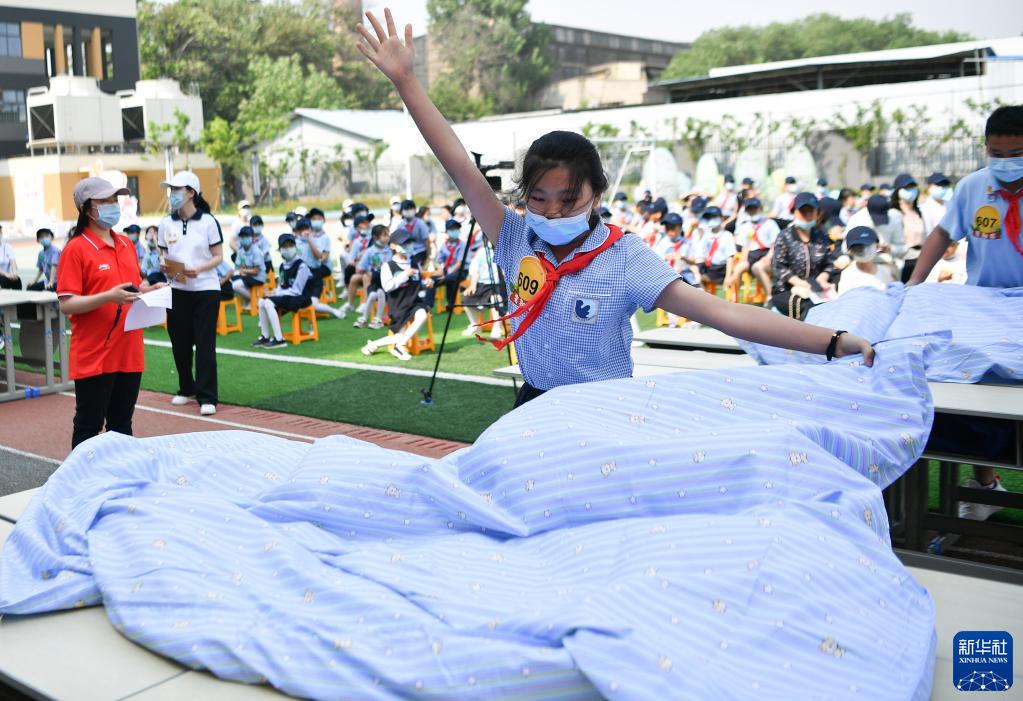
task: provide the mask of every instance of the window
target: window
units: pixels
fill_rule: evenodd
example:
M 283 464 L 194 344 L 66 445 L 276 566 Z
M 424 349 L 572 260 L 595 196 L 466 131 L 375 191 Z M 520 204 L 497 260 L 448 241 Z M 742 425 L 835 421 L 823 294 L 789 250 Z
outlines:
M 2 90 L 0 93 L 1 102 L 0 103 L 0 123 L 24 123 L 26 120 L 26 109 L 25 92 L 22 90 Z
M 0 25 L 0 56 L 22 57 L 20 29 L 20 23 L 2 22 Z
M 110 80 L 114 78 L 113 40 L 111 30 L 107 29 L 103 29 L 101 33 L 101 39 L 103 67 L 102 74 L 103 79 Z

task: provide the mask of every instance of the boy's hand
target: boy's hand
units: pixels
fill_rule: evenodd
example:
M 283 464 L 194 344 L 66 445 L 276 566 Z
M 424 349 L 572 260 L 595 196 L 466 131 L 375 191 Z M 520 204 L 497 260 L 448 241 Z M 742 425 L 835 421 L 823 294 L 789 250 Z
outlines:
M 386 31 L 372 12 L 366 12 L 366 16 L 373 28 L 373 33 L 362 24 L 358 24 L 356 29 L 364 37 L 366 44 L 358 43 L 357 48 L 388 78 L 396 84 L 414 76 L 414 54 L 412 25 L 407 23 L 404 32 L 404 44 L 399 37 L 390 9 L 385 7 Z

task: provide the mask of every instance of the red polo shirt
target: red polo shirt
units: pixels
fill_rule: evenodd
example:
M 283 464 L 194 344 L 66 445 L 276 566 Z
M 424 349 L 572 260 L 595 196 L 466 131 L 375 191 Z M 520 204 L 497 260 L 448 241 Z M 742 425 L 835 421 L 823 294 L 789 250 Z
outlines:
M 120 317 L 114 327 L 118 304 L 107 303 L 87 313 L 70 315 L 72 336 L 69 351 L 70 379 L 81 379 L 113 372 L 142 372 L 144 368 L 143 334 L 141 330 L 125 332 L 123 328 L 129 305 L 124 306 Z M 134 245 L 127 237 L 111 232 L 114 242 L 112 246 L 89 229 L 69 241 L 62 252 L 58 267 L 56 288 L 58 297 L 74 295 L 88 296 L 102 293 L 119 284 L 126 283 L 141 285 L 141 275 Z

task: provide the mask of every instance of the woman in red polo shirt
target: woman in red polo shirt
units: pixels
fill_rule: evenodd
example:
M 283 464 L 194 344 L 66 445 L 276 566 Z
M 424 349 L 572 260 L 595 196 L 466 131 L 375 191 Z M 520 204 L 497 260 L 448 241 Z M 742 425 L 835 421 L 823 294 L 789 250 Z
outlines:
M 70 376 L 75 382 L 76 410 L 73 425 L 72 448 L 105 430 L 131 435 L 134 406 L 138 396 L 144 363 L 142 330 L 124 332 L 124 318 L 130 305 L 141 291 L 154 288 L 143 286 L 134 244 L 127 237 L 113 232 L 121 213 L 116 197 L 131 194 L 126 188 L 117 188 L 102 178 L 92 177 L 78 182 L 73 193 L 74 202 L 79 211 L 79 218 L 58 264 L 57 291 L 61 311 L 70 317 L 72 331 L 69 354 Z

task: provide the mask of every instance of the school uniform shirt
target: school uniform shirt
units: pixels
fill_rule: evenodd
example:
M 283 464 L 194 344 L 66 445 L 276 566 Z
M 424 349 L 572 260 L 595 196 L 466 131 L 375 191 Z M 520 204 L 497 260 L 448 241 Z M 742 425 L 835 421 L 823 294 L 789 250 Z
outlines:
M 638 234 L 643 242 L 649 246 L 653 246 L 661 232 L 662 226 L 659 221 L 658 223 L 648 219 L 640 228 Z
M 297 254 L 292 260 L 283 262 L 280 269 L 281 286 L 275 291 L 273 296 L 303 296 L 307 284 L 312 276 L 311 270 Z M 296 266 L 301 266 L 296 270 L 291 270 Z
M 144 371 L 144 354 L 142 330 L 124 331 L 124 324 L 129 305 L 123 305 L 119 319 L 117 314 L 118 304 L 107 303 L 89 312 L 70 315 L 72 335 L 69 350 L 69 377 L 75 380 L 116 372 L 134 373 Z M 59 297 L 96 295 L 107 291 L 118 284 L 129 283 L 141 286 L 141 276 L 134 246 L 126 236 L 112 233 L 113 244 L 107 243 L 91 230 L 87 230 L 68 241 L 58 266 L 56 293 Z
M 353 261 L 359 261 L 365 251 L 372 247 L 370 233 L 367 231 L 364 236 L 359 230 L 355 230 L 355 235 L 350 245 L 350 254 Z
M 142 274 L 145 276 L 160 272 L 160 253 L 158 248 L 154 250 L 149 250 L 148 247 L 141 261 L 140 265 Z
M 499 267 L 492 252 L 488 253 L 488 249 L 480 248 L 477 253 L 473 256 L 469 266 L 469 277 L 476 276 L 478 286 L 498 284 L 501 275 Z
M 681 235 L 677 241 L 666 235 L 662 235 L 653 247 L 654 252 L 661 258 L 667 260 L 670 256 L 674 256 L 682 250 L 686 243 L 686 238 Z
M 161 220 L 158 230 L 158 246 L 165 251 L 165 256 L 184 263 L 186 268 L 194 269 L 212 259 L 211 247 L 223 244 L 223 238 L 219 222 L 210 214 L 198 210 L 187 220 L 182 220 L 176 212 Z M 193 278 L 185 277 L 184 281 L 172 280 L 170 284 L 172 288 L 187 291 L 220 291 L 219 277 L 214 269 L 209 269 L 199 273 Z
M 265 260 L 263 252 L 254 243 L 247 249 L 240 246 L 237 252 L 235 262 L 237 269 L 246 268 L 255 268 L 258 272 L 251 276 L 260 282 L 266 282 L 266 277 Z
M 749 251 L 769 250 L 773 245 L 781 231 L 776 223 L 772 218 L 763 217 L 757 222 L 748 220 L 736 228 L 736 244 Z
M 627 209 L 623 210 L 613 209 L 612 214 L 611 223 L 616 226 L 624 230 L 628 230 L 634 219 L 634 214 Z
M 436 263 L 438 272 L 443 276 L 447 276 L 461 263 L 465 248 L 465 243 L 457 239 L 453 244 L 449 241 L 445 241 L 438 245 L 438 251 L 436 257 Z
M 147 252 L 147 248 L 145 244 L 140 240 L 134 242 L 136 255 L 141 269 L 142 262 Z
M 261 252 L 263 262 L 271 260 L 271 246 L 269 241 L 265 235 L 261 234 L 257 236 L 254 234 L 252 247 Z
M 718 266 L 725 265 L 729 259 L 733 257 L 737 251 L 733 234 L 724 229 L 715 232 L 707 233 L 702 237 L 696 258 L 697 262 L 702 262 L 710 266 Z
M 403 218 L 399 218 L 394 225 L 392 229 L 392 235 L 396 232 L 403 230 L 408 233 L 413 244 L 411 253 L 414 256 L 426 251 L 429 238 L 429 231 L 425 222 L 421 219 L 417 217 L 413 217 L 410 221 Z
M 783 192 L 774 201 L 771 212 L 777 217 L 783 219 L 792 219 L 792 214 L 791 209 L 795 198 L 795 194 L 787 192 Z
M 879 263 L 875 263 L 875 270 L 872 274 L 862 270 L 854 262 L 844 269 L 838 283 L 837 293 L 838 297 L 858 287 L 868 287 L 884 291 L 894 279 L 889 267 Z
M 391 260 L 393 253 L 391 247 L 386 247 L 380 248 L 376 246 L 372 246 L 363 253 L 357 264 L 357 270 L 361 272 L 379 272 L 385 264 Z
M 299 252 L 299 256 L 312 270 L 324 265 L 332 270 L 333 262 L 330 257 L 330 235 L 324 232 L 319 234 L 311 234 L 309 241 L 302 239 L 297 239 L 296 244 Z M 322 261 L 313 254 L 310 242 L 322 253 L 327 252 L 327 257 L 326 261 Z
M 407 260 L 400 261 L 392 259 L 381 268 L 381 286 L 385 293 L 388 308 L 391 319 L 388 327 L 396 333 L 400 332 L 419 308 L 429 309 L 428 296 L 418 276 L 418 269 L 412 268 Z
M 521 370 L 526 381 L 536 389 L 547 390 L 565 384 L 630 377 L 633 370 L 631 351 L 632 331 L 629 320 L 638 307 L 651 312 L 665 288 L 680 276 L 637 236 L 626 234 L 611 247 L 593 259 L 585 269 L 559 280 L 541 314 L 515 343 Z M 558 264 L 549 246 L 526 225 L 524 218 L 507 208 L 493 259 L 505 273 L 510 295 L 509 312 L 522 305 L 517 289 L 527 281 L 520 280 L 520 261 L 539 252 L 552 264 L 561 265 L 583 252 L 594 250 L 607 239 L 611 230 L 599 222 L 583 244 Z M 525 317 L 525 313 L 510 320 L 516 330 Z
M 721 209 L 723 217 L 727 219 L 737 212 L 738 208 L 738 197 L 735 192 L 724 190 L 719 195 L 713 205 L 717 206 Z
M 7 241 L 0 241 L 0 272 L 10 272 L 12 261 L 16 262 L 16 256 L 13 248 Z
M 967 255 L 967 284 L 990 287 L 1023 287 L 1023 255 L 1009 238 L 1005 223 L 1009 202 L 997 192 L 1005 189 L 985 167 L 963 178 L 955 187 L 953 198 L 940 224 L 953 240 L 967 239 L 969 243 Z M 1014 242 L 1023 250 L 1023 241 L 1018 239 Z M 1023 200 L 1015 206 L 1023 210 Z M 1023 211 L 1019 211 L 1016 216 L 1023 218 Z M 1023 239 L 1023 231 L 1016 234 Z
M 58 265 L 61 255 L 60 249 L 55 245 L 51 243 L 50 247 L 41 249 L 37 257 L 36 267 L 43 275 L 43 279 L 47 287 L 52 287 L 55 281 L 54 278 L 55 275 L 53 266 Z
M 940 223 L 946 212 L 946 205 L 944 201 L 934 199 L 933 197 L 927 196 L 925 200 L 919 204 L 920 213 L 923 220 L 924 238 L 926 238 Z

